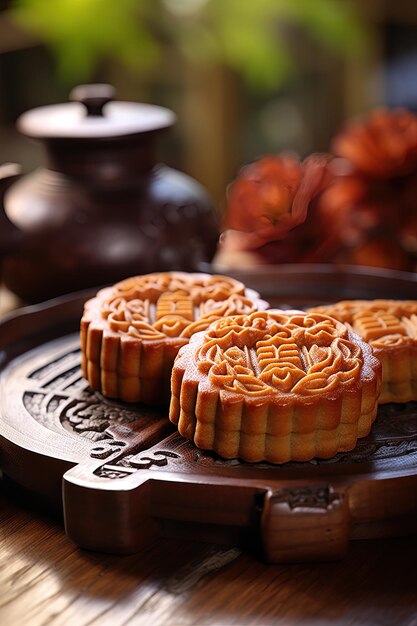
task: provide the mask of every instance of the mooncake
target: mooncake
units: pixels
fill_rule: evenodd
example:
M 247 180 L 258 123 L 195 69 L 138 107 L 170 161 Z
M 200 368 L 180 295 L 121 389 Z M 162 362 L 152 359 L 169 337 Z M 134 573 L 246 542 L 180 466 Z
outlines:
M 378 300 L 351 300 L 341 301 L 334 304 L 308 309 L 312 312 L 320 312 L 330 315 L 338 320 L 348 324 L 367 342 L 372 346 L 375 355 L 382 362 L 382 383 L 380 399 L 380 403 L 395 402 L 405 402 L 417 400 L 417 301 L 408 301 L 376 299 Z
M 368 344 L 344 324 L 326 315 L 296 311 L 270 310 L 218 319 L 205 331 L 193 335 L 188 345 L 181 348 L 173 367 L 171 385 L 170 420 L 177 425 L 179 433 L 200 448 L 213 451 L 224 458 L 238 458 L 250 462 L 266 461 L 280 464 L 289 461 L 308 461 L 315 457 L 330 458 L 339 452 L 353 450 L 359 437 L 367 436 L 376 417 L 381 380 L 381 365 Z
M 171 369 L 179 348 L 187 343 L 194 333 L 205 329 L 214 321 L 231 314 L 251 313 L 269 307 L 256 291 L 247 288 L 239 281 L 226 276 L 197 273 L 173 272 L 163 272 L 132 277 L 99 291 L 96 296 L 86 302 L 81 323 L 82 372 L 92 388 L 106 397 L 119 399 L 128 402 L 142 402 L 150 404 L 160 404 L 169 401 Z

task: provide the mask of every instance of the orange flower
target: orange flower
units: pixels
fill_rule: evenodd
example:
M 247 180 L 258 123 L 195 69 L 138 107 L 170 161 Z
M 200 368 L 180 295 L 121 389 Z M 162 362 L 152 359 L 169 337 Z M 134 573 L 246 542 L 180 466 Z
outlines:
M 282 239 L 291 230 L 305 221 L 310 203 L 318 195 L 324 184 L 329 156 L 325 154 L 311 155 L 303 162 L 290 155 L 266 156 L 243 168 L 237 178 L 229 187 L 227 197 L 227 210 L 225 224 L 226 229 L 239 232 L 233 236 L 240 241 L 241 249 L 254 249 L 269 242 Z
M 408 174 L 416 170 L 417 162 L 417 116 L 403 109 L 398 109 L 391 111 L 384 109 L 376 109 L 365 121 L 357 120 L 348 124 L 344 130 L 336 136 L 332 143 L 332 151 L 350 161 L 355 169 L 362 174 L 375 178 L 391 178 Z
M 241 263 L 341 262 L 410 270 L 417 268 L 417 115 L 402 109 L 393 110 L 377 109 L 364 119 L 351 122 L 334 138 L 331 146 L 334 156 L 326 154 L 314 155 L 302 161 L 290 155 L 266 156 L 243 168 L 237 178 L 228 188 L 225 228 L 220 249 L 223 258 L 230 254 Z
M 320 201 L 318 211 L 327 225 L 327 233 L 339 238 L 340 248 L 335 260 L 347 263 L 357 263 L 397 269 L 412 269 L 416 261 L 403 243 L 410 240 L 408 233 L 417 205 L 417 116 L 405 110 L 397 109 L 392 111 L 378 109 L 362 120 L 356 120 L 347 125 L 334 139 L 331 146 L 336 157 L 329 169 L 334 175 L 332 183 L 324 192 Z M 404 236 L 404 229 L 407 224 L 409 228 Z

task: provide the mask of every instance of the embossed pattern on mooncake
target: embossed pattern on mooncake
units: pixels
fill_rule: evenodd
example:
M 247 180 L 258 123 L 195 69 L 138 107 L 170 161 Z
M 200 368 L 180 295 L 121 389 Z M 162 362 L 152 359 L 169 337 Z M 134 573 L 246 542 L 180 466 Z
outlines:
M 169 399 L 169 384 L 172 365 L 179 348 L 188 342 L 193 333 L 205 329 L 213 322 L 227 315 L 249 313 L 268 307 L 267 303 L 259 298 L 258 293 L 245 287 L 241 282 L 225 276 L 176 272 L 150 274 L 129 278 L 109 288 L 99 291 L 96 297 L 86 302 L 81 325 L 82 371 L 93 389 L 101 391 L 105 396 L 131 402 L 161 403 Z
M 310 312 L 321 312 L 331 316 L 338 320 L 348 324 L 367 342 L 372 346 L 375 354 L 381 361 L 382 365 L 383 379 L 379 403 L 394 402 L 405 402 L 417 400 L 417 301 L 407 301 L 385 300 L 365 300 L 343 301 L 330 305 L 309 309 Z
M 381 378 L 381 365 L 373 355 L 370 346 L 343 324 L 326 315 L 274 310 L 224 318 L 211 325 L 207 331 L 193 336 L 189 345 L 182 348 L 174 365 L 172 378 L 170 420 L 178 426 L 180 434 L 194 441 L 198 447 L 213 450 L 225 458 L 239 457 L 248 461 L 266 461 L 281 463 L 291 460 L 305 461 L 315 457 L 330 458 L 338 452 L 353 449 L 358 438 L 368 434 L 376 415 Z

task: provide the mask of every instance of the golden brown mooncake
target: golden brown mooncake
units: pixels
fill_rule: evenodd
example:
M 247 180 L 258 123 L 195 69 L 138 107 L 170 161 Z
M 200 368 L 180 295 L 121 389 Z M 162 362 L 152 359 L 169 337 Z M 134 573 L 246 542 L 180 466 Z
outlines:
M 181 435 L 191 440 L 200 448 L 214 451 L 224 458 L 240 458 L 248 462 L 265 461 L 280 463 L 291 461 L 308 461 L 315 457 L 330 458 L 338 452 L 354 449 L 358 438 L 368 434 L 375 419 L 381 380 L 381 364 L 373 354 L 371 347 L 347 326 L 328 316 L 295 311 L 271 310 L 224 318 L 213 323 L 207 331 L 194 335 L 188 345 L 181 348 L 173 368 L 171 383 L 170 420 L 177 425 Z
M 341 301 L 334 304 L 309 309 L 310 312 L 321 312 L 347 324 L 367 342 L 372 346 L 374 353 L 382 363 L 382 385 L 379 403 L 394 402 L 405 402 L 417 400 L 417 301 L 406 301 L 377 299 L 375 300 L 363 300 Z
M 127 402 L 143 402 L 151 404 L 159 404 L 169 401 L 171 369 L 179 348 L 188 342 L 193 333 L 205 329 L 214 321 L 231 314 L 250 313 L 259 309 L 268 308 L 268 304 L 259 298 L 258 293 L 245 287 L 241 282 L 225 276 L 195 273 L 165 272 L 132 277 L 99 291 L 95 297 L 86 302 L 81 323 L 82 372 L 92 388 L 99 391 L 106 397 L 117 398 Z

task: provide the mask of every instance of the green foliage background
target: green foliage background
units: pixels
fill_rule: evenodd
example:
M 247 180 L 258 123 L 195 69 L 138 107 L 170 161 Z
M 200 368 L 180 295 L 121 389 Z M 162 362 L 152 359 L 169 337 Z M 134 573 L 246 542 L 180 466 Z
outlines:
M 151 71 L 161 63 L 169 50 L 175 50 L 186 60 L 194 64 L 222 63 L 238 72 L 252 89 L 266 91 L 278 88 L 297 68 L 288 41 L 288 32 L 292 31 L 292 36 L 307 36 L 333 54 L 347 55 L 360 53 L 366 43 L 365 29 L 352 0 L 21 0 L 14 0 L 9 11 L 10 16 L 21 27 L 36 35 L 53 53 L 57 63 L 58 76 L 66 83 L 88 81 L 100 65 L 110 59 L 116 60 L 133 72 Z

